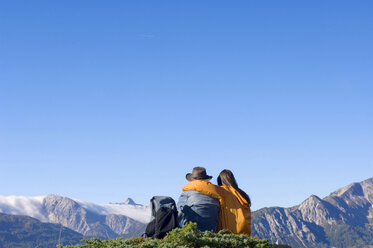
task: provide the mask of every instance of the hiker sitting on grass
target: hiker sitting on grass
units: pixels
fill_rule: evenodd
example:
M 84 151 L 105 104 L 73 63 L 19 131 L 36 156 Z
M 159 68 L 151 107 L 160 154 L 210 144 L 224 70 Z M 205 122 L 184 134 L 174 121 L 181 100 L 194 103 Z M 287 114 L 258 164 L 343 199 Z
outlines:
M 218 175 L 217 182 L 223 191 L 220 191 L 224 200 L 224 204 L 220 209 L 218 230 L 226 229 L 230 231 L 235 234 L 245 234 L 249 236 L 251 235 L 251 202 L 250 198 L 244 191 L 239 188 L 236 180 L 233 174 L 230 170 L 225 169 Z
M 179 224 L 181 227 L 190 222 L 196 222 L 199 230 L 203 231 L 207 230 L 217 232 L 219 210 L 221 195 L 219 192 L 220 188 L 208 181 L 213 177 L 206 174 L 206 169 L 202 167 L 194 167 L 192 173 L 187 173 L 186 178 L 189 182 L 182 188 L 183 192 L 178 200 Z

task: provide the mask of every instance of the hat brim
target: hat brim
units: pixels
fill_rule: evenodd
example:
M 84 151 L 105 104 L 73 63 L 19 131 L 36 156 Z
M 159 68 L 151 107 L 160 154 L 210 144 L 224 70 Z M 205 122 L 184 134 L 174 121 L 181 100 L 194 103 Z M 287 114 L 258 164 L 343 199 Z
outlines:
M 208 176 L 208 174 L 206 177 L 202 178 L 197 178 L 193 177 L 191 173 L 187 173 L 189 174 L 186 174 L 186 178 L 188 181 L 199 180 L 204 180 L 209 179 L 209 180 L 213 178 L 212 176 Z

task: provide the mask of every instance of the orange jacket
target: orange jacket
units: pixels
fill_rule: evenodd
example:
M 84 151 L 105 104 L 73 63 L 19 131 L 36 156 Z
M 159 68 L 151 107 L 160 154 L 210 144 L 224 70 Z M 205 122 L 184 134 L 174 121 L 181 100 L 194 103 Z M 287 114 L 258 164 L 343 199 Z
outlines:
M 230 186 L 221 186 L 223 199 L 224 199 L 224 203 L 221 207 L 220 211 L 219 216 L 218 230 L 227 229 L 236 234 L 242 234 L 251 235 L 251 212 L 250 207 L 247 201 L 241 195 L 237 190 Z
M 222 192 L 223 192 L 222 188 L 211 183 L 207 181 L 201 180 L 194 180 L 184 185 L 182 189 L 183 191 L 194 190 L 211 197 L 215 198 L 219 200 L 220 205 L 224 204 L 224 201 L 222 197 Z
M 183 187 L 183 191 L 194 190 L 214 198 L 218 199 L 220 203 L 220 207 L 218 225 L 218 230 L 227 229 L 236 234 L 242 234 L 251 235 L 251 212 L 250 207 L 247 201 L 241 196 L 237 190 L 230 186 L 223 186 L 219 187 L 209 182 L 201 180 L 195 180 L 190 182 Z

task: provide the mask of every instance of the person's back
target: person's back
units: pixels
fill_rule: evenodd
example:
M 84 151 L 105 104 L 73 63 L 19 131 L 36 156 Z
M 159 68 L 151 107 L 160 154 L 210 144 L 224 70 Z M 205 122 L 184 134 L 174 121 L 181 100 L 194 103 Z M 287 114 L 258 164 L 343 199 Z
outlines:
M 218 218 L 219 210 L 219 201 L 216 199 L 194 190 L 190 190 L 182 193 L 179 199 L 178 203 L 179 221 L 179 225 L 182 226 L 190 222 L 198 223 L 197 224 L 198 229 L 202 231 L 211 230 L 215 232 L 217 231 Z
M 251 235 L 251 202 L 250 198 L 244 191 L 239 188 L 237 183 L 233 174 L 230 170 L 223 170 L 220 174 L 218 178 L 218 184 L 224 190 L 220 192 L 223 197 L 225 203 L 221 205 L 221 210 L 219 216 L 219 230 L 223 229 L 227 229 L 236 234 L 242 234 Z
M 180 197 L 178 202 L 179 224 L 181 227 L 189 222 L 196 222 L 199 230 L 204 231 L 208 230 L 213 231 L 217 231 L 218 219 L 220 204 L 219 199 L 221 199 L 219 192 L 220 188 L 207 181 L 213 177 L 207 176 L 204 168 L 200 167 L 193 168 L 193 174 L 187 174 L 186 178 L 190 182 L 183 187 L 183 192 Z
M 219 219 L 219 223 L 218 230 L 227 229 L 236 234 L 242 234 L 251 235 L 251 210 L 249 205 L 245 198 L 243 198 L 239 192 L 231 186 L 224 185 L 221 186 L 224 190 L 222 194 L 224 199 L 224 204 L 220 212 Z

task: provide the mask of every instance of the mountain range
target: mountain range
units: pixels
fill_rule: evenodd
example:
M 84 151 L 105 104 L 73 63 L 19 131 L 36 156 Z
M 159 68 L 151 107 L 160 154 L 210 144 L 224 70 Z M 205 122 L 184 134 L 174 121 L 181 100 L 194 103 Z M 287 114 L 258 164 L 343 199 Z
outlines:
M 146 225 L 150 219 L 150 210 L 148 206 L 143 206 L 135 203 L 131 198 L 122 203 L 97 204 L 51 194 L 50 195 L 37 197 L 11 196 L 0 196 L 0 213 L 3 213 L 4 221 L 1 226 L 7 225 L 15 228 L 18 224 L 17 220 L 10 216 L 16 216 L 25 223 L 29 223 L 31 219 L 25 219 L 26 216 L 33 218 L 32 222 L 43 226 L 45 231 L 48 227 L 42 224 L 52 223 L 61 225 L 70 231 L 69 234 L 73 233 L 80 237 L 78 241 L 85 237 L 96 237 L 102 239 L 110 239 L 120 237 L 126 238 L 139 236 L 144 232 Z M 49 232 L 53 233 L 51 239 L 55 240 L 54 226 L 50 226 Z M 62 238 L 69 233 L 62 232 Z M 1 242 L 1 235 L 0 238 L 0 248 L 2 247 Z M 7 219 L 7 224 L 4 223 Z
M 118 237 L 125 238 L 139 236 L 144 232 L 146 225 L 150 219 L 150 206 L 143 206 L 135 203 L 131 198 L 122 203 L 97 204 L 51 194 L 46 196 L 34 197 L 12 196 L 0 196 L 0 244 L 0 248 L 11 247 L 29 247 L 27 246 L 15 246 L 24 242 L 37 242 L 33 238 L 39 237 L 39 244 L 44 242 L 41 247 L 55 247 L 57 241 L 61 243 L 68 241 L 75 244 L 83 237 L 97 237 L 103 239 L 110 239 Z M 325 248 L 329 247 L 348 248 L 373 247 L 373 178 L 358 183 L 354 183 L 335 191 L 321 200 L 318 196 L 312 195 L 299 205 L 288 208 L 275 207 L 263 208 L 252 213 L 252 234 L 261 238 L 266 238 L 272 243 L 290 245 L 294 248 Z M 28 228 L 33 225 L 39 228 Z
M 297 248 L 302 248 L 319 247 L 317 248 L 336 247 L 340 248 L 349 247 L 373 247 L 373 178 L 358 183 L 354 183 L 335 191 L 326 197 L 322 199 L 317 196 L 312 195 L 299 205 L 289 208 L 274 207 L 261 209 L 252 213 L 252 226 L 253 234 L 262 238 L 266 238 L 273 243 L 283 244 L 287 244 Z

